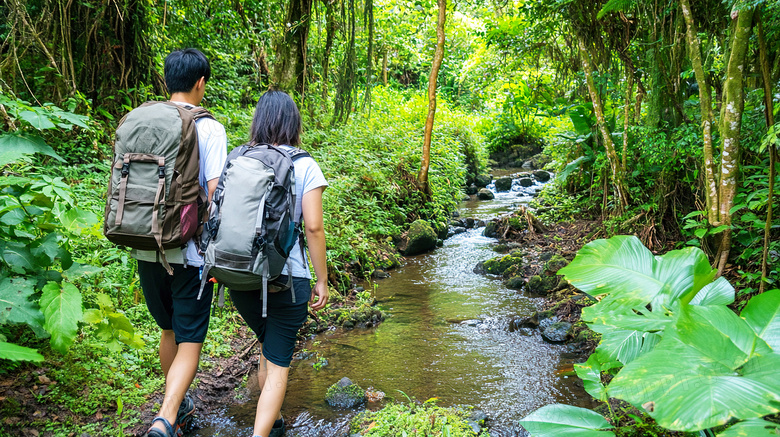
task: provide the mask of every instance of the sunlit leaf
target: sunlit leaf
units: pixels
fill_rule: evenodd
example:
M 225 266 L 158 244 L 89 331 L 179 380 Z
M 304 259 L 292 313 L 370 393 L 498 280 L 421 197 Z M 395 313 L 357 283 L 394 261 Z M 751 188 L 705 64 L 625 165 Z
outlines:
M 567 405 L 553 404 L 541 408 L 528 415 L 519 422 L 533 437 L 558 437 L 562 436 L 591 437 L 603 437 L 616 435 L 611 431 L 601 431 L 613 428 L 603 416 L 590 410 Z
M 81 294 L 75 286 L 67 282 L 61 284 L 50 282 L 44 287 L 40 301 L 41 309 L 45 316 L 46 320 L 44 327 L 51 335 L 51 342 L 52 348 L 64 354 L 74 340 L 77 334 L 78 322 L 82 320 L 82 299 Z
M 34 349 L 10 343 L 4 341 L 0 341 L 0 359 L 4 359 L 14 361 L 23 361 L 40 362 L 44 361 L 44 357 Z
M 747 323 L 725 306 L 684 306 L 673 330 L 667 329 L 663 338 L 652 352 L 643 355 L 624 367 L 607 388 L 610 396 L 626 400 L 638 407 L 644 406 L 650 415 L 664 428 L 682 431 L 695 431 L 724 424 L 733 418 L 742 419 L 760 417 L 780 411 L 780 380 L 776 376 L 776 369 L 780 368 L 780 354 L 773 353 L 767 344 L 759 338 Z
M 739 422 L 726 429 L 726 430 L 718 434 L 718 437 L 777 437 L 780 433 L 780 427 L 777 423 L 771 422 L 761 419 L 751 419 Z
M 57 127 L 52 122 L 48 116 L 31 111 L 23 111 L 19 113 L 19 118 L 25 121 L 38 130 L 54 129 Z
M 776 353 L 780 353 L 780 290 L 775 289 L 753 297 L 750 300 L 741 313 L 741 317 L 745 319 L 748 324 Z

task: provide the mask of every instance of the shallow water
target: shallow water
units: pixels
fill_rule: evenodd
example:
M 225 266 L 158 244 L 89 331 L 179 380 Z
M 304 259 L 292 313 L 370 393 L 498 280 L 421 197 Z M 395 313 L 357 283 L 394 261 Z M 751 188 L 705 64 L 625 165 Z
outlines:
M 293 360 L 283 414 L 287 417 L 296 417 L 286 435 L 315 436 L 345 435 L 347 421 L 355 411 L 330 408 L 323 399 L 327 388 L 345 376 L 364 388 L 373 387 L 386 393 L 387 397 L 402 401 L 407 396 L 423 401 L 436 396 L 440 405 L 471 405 L 487 413 L 493 436 L 525 435 L 516 422 L 535 409 L 553 402 L 589 406 L 588 395 L 576 385 L 577 377 L 557 376 L 570 362 L 562 357 L 566 346 L 547 344 L 535 330 L 529 334 L 508 331 L 509 316 L 533 314 L 544 301 L 504 287 L 501 280 L 472 273 L 476 264 L 497 255 L 490 249 L 495 240 L 481 235 L 483 227 L 450 237 L 442 247 L 431 253 L 408 258 L 403 266 L 390 272 L 390 277 L 375 283 L 374 292 L 381 308 L 390 316 L 376 328 L 330 331 L 319 335 L 305 346 L 328 360 L 328 365 L 315 371 L 312 359 Z M 194 435 L 251 435 L 256 397 L 242 404 L 226 406 L 223 419 L 208 423 Z M 498 193 L 493 201 L 469 201 L 461 203 L 460 216 L 486 220 L 510 212 L 529 200 L 538 185 L 523 192 Z

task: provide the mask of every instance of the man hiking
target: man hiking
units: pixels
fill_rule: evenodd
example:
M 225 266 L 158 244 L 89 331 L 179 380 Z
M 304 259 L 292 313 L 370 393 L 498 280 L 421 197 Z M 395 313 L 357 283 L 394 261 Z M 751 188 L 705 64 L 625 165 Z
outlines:
M 201 298 L 197 298 L 200 291 L 200 272 L 203 265 L 203 259 L 193 238 L 182 248 L 168 249 L 162 254 L 158 251 L 133 250 L 132 254 L 138 261 L 138 273 L 148 309 L 162 331 L 159 347 L 159 358 L 165 378 L 165 390 L 162 405 L 146 435 L 153 437 L 172 437 L 178 434 L 190 424 L 195 408 L 192 398 L 186 394 L 196 374 L 203 342 L 207 332 L 212 295 L 211 284 L 207 285 Z M 164 75 L 171 102 L 193 112 L 208 115 L 195 118 L 199 159 L 199 185 L 206 190 L 209 201 L 214 192 L 226 158 L 227 139 L 224 127 L 200 107 L 211 72 L 208 60 L 199 50 L 189 48 L 172 52 L 165 60 Z M 166 269 L 169 264 L 173 274 Z

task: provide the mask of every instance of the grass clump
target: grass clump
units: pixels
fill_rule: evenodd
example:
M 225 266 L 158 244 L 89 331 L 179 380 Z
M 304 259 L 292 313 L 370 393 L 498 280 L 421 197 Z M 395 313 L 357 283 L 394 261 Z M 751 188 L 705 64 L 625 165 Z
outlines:
M 404 436 L 444 436 L 457 437 L 476 436 L 485 437 L 489 434 L 484 428 L 478 434 L 469 422 L 469 410 L 459 407 L 443 407 L 436 405 L 436 397 L 421 403 L 417 403 L 410 400 L 409 403 L 390 403 L 380 410 L 376 411 L 365 411 L 357 415 L 351 422 L 350 432 L 363 436 L 385 436 L 389 435 Z

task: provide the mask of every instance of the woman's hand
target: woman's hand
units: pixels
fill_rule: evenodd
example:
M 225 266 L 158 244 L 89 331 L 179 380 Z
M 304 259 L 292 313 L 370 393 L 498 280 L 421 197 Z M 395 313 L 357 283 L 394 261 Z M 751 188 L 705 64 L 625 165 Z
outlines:
M 327 303 L 329 296 L 329 292 L 326 280 L 320 280 L 318 279 L 312 291 L 311 298 L 311 310 L 317 311 L 323 309 Z M 319 298 L 315 301 L 314 299 L 315 297 Z

